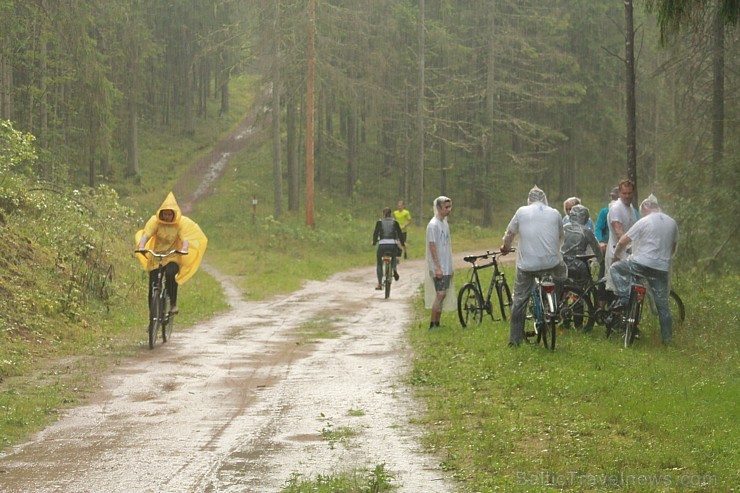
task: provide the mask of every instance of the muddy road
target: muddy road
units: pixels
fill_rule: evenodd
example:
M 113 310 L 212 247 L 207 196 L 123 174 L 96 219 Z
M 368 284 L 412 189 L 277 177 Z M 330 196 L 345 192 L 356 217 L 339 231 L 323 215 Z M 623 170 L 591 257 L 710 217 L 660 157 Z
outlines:
M 409 353 L 404 334 L 409 322 L 409 302 L 422 281 L 423 264 L 419 260 L 404 262 L 399 269 L 402 276 L 387 301 L 374 287 L 374 269 L 367 267 L 338 274 L 325 282 L 309 282 L 300 291 L 264 302 L 244 302 L 229 278 L 205 267 L 223 283 L 232 309 L 205 323 L 185 329 L 177 326 L 171 341 L 122 364 L 105 376 L 99 390 L 82 406 L 67 411 L 59 421 L 20 446 L 9 449 L 0 459 L 0 492 L 96 492 L 278 492 L 293 473 L 311 476 L 383 464 L 403 493 L 453 492 L 439 467 L 440 458 L 423 453 L 418 439 L 420 431 L 410 421 L 420 410 L 409 389 L 403 385 L 403 376 L 409 369 Z

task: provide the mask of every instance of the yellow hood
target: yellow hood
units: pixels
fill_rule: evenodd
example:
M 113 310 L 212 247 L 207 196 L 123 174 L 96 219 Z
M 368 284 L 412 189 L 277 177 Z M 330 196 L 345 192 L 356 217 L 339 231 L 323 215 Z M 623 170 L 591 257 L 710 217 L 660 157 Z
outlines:
M 144 228 L 138 231 L 134 237 L 137 245 L 144 232 L 150 237 L 145 248 L 160 252 L 182 249 L 184 240 L 188 242 L 188 255 L 182 256 L 173 256 L 165 259 L 164 264 L 171 262 L 177 262 L 180 268 L 176 278 L 178 284 L 183 284 L 197 272 L 206 248 L 208 240 L 197 223 L 182 214 L 181 210 L 172 192 L 170 192 L 155 214 L 147 222 Z M 147 272 L 157 268 L 158 263 L 149 257 L 137 256 L 140 262 Z M 175 211 L 174 221 L 168 222 L 159 218 L 160 211 L 169 209 Z

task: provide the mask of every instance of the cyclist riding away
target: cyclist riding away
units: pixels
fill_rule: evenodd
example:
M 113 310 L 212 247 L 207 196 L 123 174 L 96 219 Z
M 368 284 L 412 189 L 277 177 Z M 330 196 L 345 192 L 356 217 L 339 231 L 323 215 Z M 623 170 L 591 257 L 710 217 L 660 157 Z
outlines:
M 393 213 L 394 217 L 401 227 L 403 247 L 403 255 L 404 259 L 407 259 L 407 245 L 406 247 L 408 229 L 411 224 L 411 215 L 409 210 L 405 209 L 405 205 L 404 201 L 399 201 L 397 205 L 397 209 Z
M 519 235 L 512 310 L 510 324 L 509 346 L 520 346 L 524 337 L 524 328 L 527 306 L 531 291 L 535 284 L 535 277 L 549 274 L 557 281 L 565 279 L 567 275 L 567 269 L 563 261 L 560 249 L 564 237 L 562 220 L 558 211 L 548 206 L 546 194 L 535 185 L 528 193 L 528 205 L 520 207 L 510 221 L 503 239 L 502 252 L 509 253 L 515 236 Z
M 634 224 L 622 237 L 617 244 L 614 254 L 614 262 L 611 267 L 611 273 L 616 292 L 619 297 L 619 304 L 624 305 L 628 303 L 632 276 L 637 275 L 646 278 L 653 294 L 660 324 L 663 344 L 670 345 L 672 336 L 672 318 L 669 303 L 671 261 L 676 249 L 679 236 L 677 224 L 673 219 L 661 211 L 656 197 L 652 194 L 640 204 L 641 219 Z M 620 260 L 629 242 L 632 243 L 632 254 L 625 260 Z
M 399 275 L 397 271 L 397 257 L 402 252 L 398 245 L 404 246 L 404 242 L 403 237 L 399 223 L 391 217 L 391 209 L 387 207 L 383 209 L 383 218 L 377 221 L 374 229 L 372 245 L 378 245 L 376 254 L 377 272 L 378 283 L 375 289 L 382 290 L 383 263 L 382 259 L 384 255 L 388 254 L 392 256 L 392 266 L 395 280 L 399 280 Z
M 177 313 L 177 288 L 193 276 L 198 269 L 207 245 L 208 240 L 197 223 L 182 214 L 173 193 L 170 192 L 156 213 L 147 222 L 144 228 L 136 233 L 137 250 L 149 249 L 162 254 L 176 249 L 188 254 L 169 257 L 164 260 L 167 291 L 172 304 L 171 313 Z M 152 290 L 152 285 L 156 280 L 157 263 L 150 256 L 136 255 L 144 269 L 150 273 L 149 288 L 149 302 L 151 302 Z

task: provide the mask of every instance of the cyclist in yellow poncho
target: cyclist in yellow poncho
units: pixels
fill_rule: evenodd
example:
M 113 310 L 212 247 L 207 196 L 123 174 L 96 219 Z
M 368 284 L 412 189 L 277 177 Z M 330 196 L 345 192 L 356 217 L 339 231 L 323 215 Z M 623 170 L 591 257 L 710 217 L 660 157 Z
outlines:
M 188 254 L 169 257 L 164 260 L 167 290 L 171 300 L 173 313 L 177 313 L 177 287 L 193 276 L 198 269 L 207 245 L 208 240 L 197 223 L 182 214 L 181 210 L 172 192 L 170 192 L 155 214 L 147 222 L 144 228 L 136 233 L 135 238 L 138 245 L 137 249 L 150 249 L 158 253 L 162 253 L 174 250 L 179 250 Z M 150 273 L 149 292 L 149 301 L 152 294 L 152 285 L 156 280 L 156 269 L 158 265 L 150 256 L 136 255 L 143 267 Z

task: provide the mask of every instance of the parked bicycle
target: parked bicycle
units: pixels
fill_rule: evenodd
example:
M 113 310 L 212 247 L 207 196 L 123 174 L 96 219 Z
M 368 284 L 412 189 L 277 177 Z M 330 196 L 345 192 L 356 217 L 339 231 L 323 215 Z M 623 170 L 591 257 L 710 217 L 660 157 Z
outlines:
M 502 254 L 498 252 L 487 251 L 485 254 L 465 256 L 464 261 L 472 264 L 471 272 L 469 281 L 462 286 L 458 294 L 458 315 L 462 327 L 466 327 L 471 323 L 481 324 L 485 312 L 494 320 L 507 320 L 510 316 L 512 301 L 511 292 L 504 273 L 499 267 L 497 257 Z M 483 290 L 480 279 L 479 271 L 493 266 L 492 276 L 485 298 L 483 294 Z M 497 295 L 499 311 L 501 315 L 500 319 L 494 318 L 491 300 L 494 289 Z M 490 259 L 491 261 L 478 266 L 477 261 Z
M 525 340 L 530 343 L 534 342 L 538 344 L 541 340 L 545 347 L 554 351 L 556 342 L 556 325 L 558 321 L 558 307 L 556 285 L 550 275 L 535 278 L 535 285 L 531 292 L 528 308 L 527 320 L 530 320 L 532 325 L 530 330 L 525 326 L 524 336 Z
M 152 283 L 152 294 L 149 309 L 149 317 L 148 336 L 149 348 L 153 349 L 158 338 L 158 334 L 161 333 L 162 341 L 164 343 L 170 340 L 174 319 L 174 314 L 171 310 L 171 303 L 166 286 L 166 282 L 164 264 L 164 259 L 173 255 L 187 255 L 187 253 L 179 250 L 174 250 L 163 253 L 158 253 L 149 249 L 135 250 L 135 252 L 144 255 L 150 255 L 158 260 L 156 280 Z
M 388 254 L 384 254 L 382 258 L 383 264 L 383 282 L 385 297 L 385 299 L 388 299 L 390 295 L 392 280 L 393 280 L 392 255 Z

